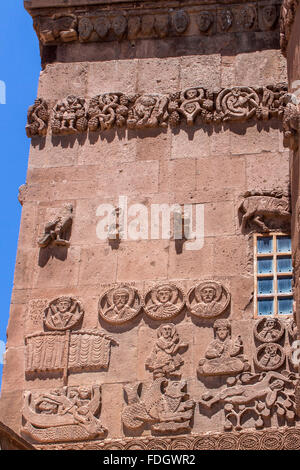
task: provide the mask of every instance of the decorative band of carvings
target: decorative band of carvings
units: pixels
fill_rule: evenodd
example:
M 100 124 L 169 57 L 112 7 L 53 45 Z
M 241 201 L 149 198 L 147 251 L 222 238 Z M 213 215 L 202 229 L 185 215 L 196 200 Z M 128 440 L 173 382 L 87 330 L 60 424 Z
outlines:
M 164 3 L 146 5 L 140 4 L 138 8 L 125 3 L 116 5 L 110 4 L 108 10 L 107 5 L 87 6 L 79 10 L 74 8 L 51 10 L 41 11 L 33 13 L 34 26 L 40 41 L 44 44 L 50 44 L 69 43 L 75 41 L 83 42 L 106 41 L 175 37 L 183 35 L 192 36 L 211 36 L 217 34 L 258 31 L 270 31 L 278 28 L 280 9 L 280 2 L 276 3 L 272 2 L 259 6 L 253 2 L 220 6 L 219 4 L 199 5 L 199 2 L 183 9 Z
M 88 100 L 84 98 L 71 95 L 56 103 L 52 109 L 50 103 L 41 98 L 37 99 L 28 111 L 28 122 L 26 128 L 27 136 L 46 135 L 50 126 L 53 135 L 64 135 L 108 130 L 106 129 L 125 127 L 132 129 L 152 128 L 159 127 L 166 128 L 167 126 L 176 127 L 182 124 L 192 125 L 229 123 L 233 121 L 246 121 L 251 119 L 266 120 L 277 118 L 283 121 L 284 136 L 289 140 L 296 124 L 291 124 L 298 112 L 297 106 L 293 105 L 291 96 L 287 92 L 287 84 L 280 84 L 257 87 L 237 86 L 212 92 L 202 87 L 188 89 L 175 93 L 165 95 L 157 94 L 139 94 L 107 93 L 96 96 Z
M 295 19 L 297 9 L 299 4 L 299 0 L 284 0 L 281 7 L 280 18 L 280 43 L 282 52 L 285 56 L 287 52 L 287 48 L 289 41 L 293 24 Z
M 185 437 L 165 438 L 161 437 L 153 438 L 131 438 L 119 440 L 91 441 L 80 443 L 76 442 L 72 443 L 39 445 L 35 447 L 42 450 L 66 450 L 70 449 L 87 450 L 291 450 L 300 450 L 300 429 L 292 428 L 287 428 L 283 430 L 272 429 L 265 431 L 257 431 L 251 430 L 238 433 L 233 433 L 229 432 L 223 433 L 214 433 Z

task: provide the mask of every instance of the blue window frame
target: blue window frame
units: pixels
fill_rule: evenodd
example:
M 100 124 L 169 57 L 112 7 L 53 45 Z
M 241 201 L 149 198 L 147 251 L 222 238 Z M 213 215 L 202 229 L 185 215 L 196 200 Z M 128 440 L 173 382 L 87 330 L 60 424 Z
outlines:
M 258 234 L 254 234 L 254 258 L 255 280 L 255 316 L 271 316 L 292 315 L 293 311 L 292 276 L 291 237 L 286 234 L 275 234 L 266 235 Z

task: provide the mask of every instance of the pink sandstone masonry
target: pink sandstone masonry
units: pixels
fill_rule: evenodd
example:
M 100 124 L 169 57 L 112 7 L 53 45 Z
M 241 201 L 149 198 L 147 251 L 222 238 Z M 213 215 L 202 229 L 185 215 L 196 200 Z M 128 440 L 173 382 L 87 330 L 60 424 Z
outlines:
M 20 189 L 19 199 L 23 207 L 11 307 L 0 407 L 1 420 L 40 449 L 119 449 L 289 448 L 300 445 L 295 390 L 299 374 L 291 359 L 291 346 L 297 335 L 293 314 L 271 317 L 257 316 L 255 293 L 255 244 L 258 236 L 289 236 L 291 215 L 289 153 L 287 147 L 296 131 L 290 124 L 291 107 L 287 90 L 286 61 L 279 48 L 279 24 L 280 2 L 271 1 L 238 3 L 194 1 L 183 7 L 177 2 L 137 2 L 135 10 L 129 2 L 25 0 L 40 41 L 43 66 L 36 101 L 29 110 L 26 130 L 31 142 L 26 183 Z M 100 205 L 109 204 L 115 207 L 118 221 L 120 197 L 126 197 L 128 209 L 137 204 L 149 212 L 156 204 L 202 206 L 204 217 L 203 247 L 197 250 L 187 250 L 188 240 L 173 237 L 122 238 L 122 227 L 117 223 L 115 238 L 99 238 Z M 180 211 L 180 224 L 187 224 L 186 215 Z

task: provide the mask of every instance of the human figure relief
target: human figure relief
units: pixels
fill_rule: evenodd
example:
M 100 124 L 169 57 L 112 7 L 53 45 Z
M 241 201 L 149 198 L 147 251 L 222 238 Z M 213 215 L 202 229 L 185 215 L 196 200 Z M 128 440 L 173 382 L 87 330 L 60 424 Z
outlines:
M 131 319 L 136 316 L 139 312 L 141 308 L 141 302 L 137 290 L 127 285 L 124 285 L 119 287 L 111 289 L 102 295 L 99 302 L 99 313 L 102 318 L 109 322 L 116 324 L 120 324 L 125 322 Z
M 106 431 L 101 424 L 97 416 L 98 416 L 101 403 L 101 387 L 97 385 L 91 388 L 87 387 L 64 387 L 60 389 L 51 390 L 43 393 L 37 392 L 25 392 L 25 401 L 23 409 L 23 416 L 26 421 L 26 423 L 22 430 L 22 433 L 39 442 L 56 442 L 73 440 L 75 435 L 77 440 L 84 440 L 98 437 L 103 437 Z
M 147 315 L 154 319 L 158 319 L 163 320 L 171 318 L 177 315 L 182 309 L 184 305 L 184 296 L 182 292 L 175 285 L 168 283 L 164 283 L 155 287 L 148 292 L 145 297 L 145 311 Z
M 50 221 L 45 225 L 44 234 L 38 241 L 39 248 L 44 248 L 51 244 L 58 246 L 69 246 L 70 244 L 67 238 L 71 229 L 73 220 L 73 206 L 70 204 L 66 204 L 61 212 L 56 216 L 54 220 Z
M 266 343 L 279 341 L 278 340 L 282 337 L 284 330 L 282 323 L 276 318 L 263 318 L 257 322 L 254 329 L 254 334 L 256 338 L 260 341 Z
M 204 281 L 198 285 L 194 288 L 192 288 L 188 294 L 188 299 L 187 304 L 191 313 L 196 316 L 204 318 L 208 318 L 215 317 L 219 315 L 224 312 L 229 304 L 230 300 L 230 295 L 226 288 L 218 282 L 214 281 Z
M 44 323 L 47 328 L 51 330 L 58 330 L 62 331 L 64 330 L 71 329 L 79 323 L 83 316 L 83 310 L 80 304 L 76 299 L 69 297 L 60 297 L 50 302 L 49 307 L 45 310 L 44 317 Z
M 187 343 L 181 343 L 175 325 L 171 324 L 164 324 L 159 327 L 157 334 L 157 340 L 151 354 L 146 361 L 146 368 L 153 372 L 154 379 L 161 377 L 178 376 L 178 373 L 175 372 L 184 362 L 179 353 L 180 350 L 188 347 Z
M 287 422 L 294 420 L 295 414 L 295 390 L 296 378 L 295 374 L 284 371 L 280 373 L 268 371 L 259 374 L 243 373 L 234 378 L 227 379 L 227 386 L 214 394 L 210 392 L 206 392 L 199 403 L 200 407 L 206 407 L 211 408 L 217 403 L 222 403 L 225 415 L 225 429 L 230 431 L 233 427 L 237 430 L 241 430 L 243 426 L 252 416 L 256 417 L 255 426 L 258 429 L 264 427 L 267 423 L 267 419 L 274 414 L 280 417 L 284 417 Z
M 243 349 L 243 343 L 241 337 L 239 336 L 234 340 L 231 339 L 231 332 L 230 321 L 223 319 L 219 319 L 214 322 L 214 333 L 216 339 L 209 344 L 205 354 L 205 359 L 201 359 L 197 370 L 199 375 L 213 376 L 218 375 L 235 375 L 250 368 L 246 358 L 242 355 Z
M 266 343 L 268 344 L 263 344 L 257 348 L 256 354 L 254 357 L 254 362 L 260 369 L 268 371 L 277 369 L 283 365 L 285 360 L 285 353 L 283 349 L 279 344 L 273 343 Z

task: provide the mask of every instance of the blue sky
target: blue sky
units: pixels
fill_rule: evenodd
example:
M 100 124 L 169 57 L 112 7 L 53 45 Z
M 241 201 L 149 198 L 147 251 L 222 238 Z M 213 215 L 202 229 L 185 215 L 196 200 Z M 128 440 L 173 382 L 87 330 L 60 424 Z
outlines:
M 21 206 L 17 199 L 19 186 L 25 183 L 30 141 L 26 136 L 25 130 L 27 111 L 28 107 L 33 103 L 37 93 L 37 87 L 40 69 L 39 43 L 32 26 L 32 19 L 23 6 L 23 0 L 10 0 L 1 2 L 0 31 L 0 80 L 6 83 L 6 105 L 0 104 L 1 165 L 2 171 L 0 189 L 0 203 L 2 230 L 2 235 L 0 239 L 1 254 L 0 289 L 1 306 L 0 317 L 0 340 L 5 341 L 13 279 L 21 212 Z M 1 384 L 2 368 L 0 364 L 0 382 Z

